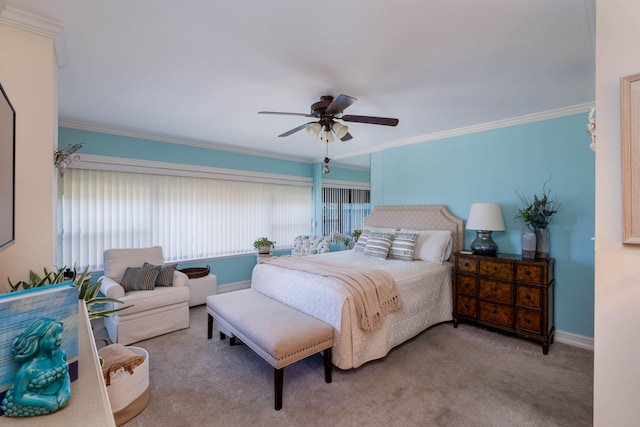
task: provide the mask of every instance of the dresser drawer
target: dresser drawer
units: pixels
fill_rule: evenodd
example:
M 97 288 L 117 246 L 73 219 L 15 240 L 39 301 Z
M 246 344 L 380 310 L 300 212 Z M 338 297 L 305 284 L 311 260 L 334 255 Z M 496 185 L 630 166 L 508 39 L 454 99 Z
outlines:
M 476 311 L 477 301 L 475 298 L 459 295 L 457 298 L 457 303 L 456 312 L 461 315 L 471 316 L 472 317 L 476 317 Z
M 513 328 L 513 307 L 480 301 L 479 306 L 479 320 L 480 320 L 508 327 Z
M 473 274 L 477 273 L 477 263 L 475 260 L 468 258 L 464 258 L 456 257 L 456 267 L 459 272 L 471 273 Z
M 526 331 L 531 332 L 538 334 L 542 334 L 542 324 L 541 311 L 534 310 L 522 308 L 517 308 L 516 328 Z
M 516 305 L 537 308 L 542 308 L 542 301 L 541 288 L 539 288 L 528 286 L 516 285 Z
M 476 280 L 475 277 L 463 275 L 458 274 L 460 275 L 456 275 L 456 292 L 460 294 L 470 295 L 475 297 L 477 294 Z
M 513 278 L 513 263 L 507 262 L 494 261 L 484 260 L 480 260 L 479 265 L 479 274 L 483 275 L 488 277 L 501 279 L 512 280 Z
M 507 282 L 503 282 L 483 279 L 479 279 L 479 289 L 478 294 L 479 298 L 492 301 L 493 302 L 500 302 L 509 304 L 513 304 L 513 299 L 512 284 Z
M 538 265 L 519 264 L 516 268 L 516 280 L 522 282 L 537 284 L 544 284 L 544 274 L 543 267 Z

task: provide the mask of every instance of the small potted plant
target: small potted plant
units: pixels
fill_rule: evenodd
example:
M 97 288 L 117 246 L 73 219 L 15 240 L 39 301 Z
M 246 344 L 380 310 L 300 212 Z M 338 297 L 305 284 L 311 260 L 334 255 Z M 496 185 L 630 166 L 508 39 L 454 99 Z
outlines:
M 255 240 L 253 244 L 254 248 L 258 250 L 260 255 L 261 254 L 269 254 L 271 250 L 271 248 L 275 247 L 275 241 L 271 241 L 266 237 L 262 237 L 256 240 Z

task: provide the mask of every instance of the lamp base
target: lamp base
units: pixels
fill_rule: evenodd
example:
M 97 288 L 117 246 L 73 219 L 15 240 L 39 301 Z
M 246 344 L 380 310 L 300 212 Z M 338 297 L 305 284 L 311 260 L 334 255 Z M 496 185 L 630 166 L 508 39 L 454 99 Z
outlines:
M 492 231 L 476 230 L 476 238 L 471 244 L 471 250 L 474 255 L 480 255 L 495 256 L 497 253 L 498 247 L 496 243 L 492 240 Z

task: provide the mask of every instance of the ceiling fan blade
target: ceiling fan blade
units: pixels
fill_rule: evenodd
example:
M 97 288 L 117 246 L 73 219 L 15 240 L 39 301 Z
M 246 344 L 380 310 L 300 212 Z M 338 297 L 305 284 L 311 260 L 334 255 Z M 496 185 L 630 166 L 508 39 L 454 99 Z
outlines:
M 399 119 L 394 118 L 376 117 L 370 116 L 348 115 L 341 116 L 341 120 L 348 122 L 357 122 L 362 123 L 382 125 L 391 126 L 395 126 L 399 123 Z
M 259 111 L 258 114 L 266 114 L 285 115 L 291 115 L 307 117 L 316 117 L 312 115 L 305 113 L 298 113 L 284 112 L 264 111 Z
M 347 132 L 341 139 L 340 137 L 341 141 L 347 141 L 352 139 L 353 138 L 351 134 Z
M 306 128 L 310 125 L 317 122 L 311 122 L 304 124 L 290 130 L 282 134 L 278 135 L 278 137 L 285 137 L 290 135 L 301 130 Z
M 355 102 L 357 99 L 353 97 L 341 94 L 336 98 L 335 98 L 327 108 L 326 111 L 327 114 L 335 115 L 340 113 Z

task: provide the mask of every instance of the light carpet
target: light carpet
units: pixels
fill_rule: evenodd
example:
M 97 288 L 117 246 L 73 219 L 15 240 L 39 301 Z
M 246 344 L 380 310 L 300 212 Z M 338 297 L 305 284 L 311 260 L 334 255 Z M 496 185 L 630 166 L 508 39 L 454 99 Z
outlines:
M 150 359 L 150 402 L 144 411 L 127 423 L 127 427 L 156 426 L 393 426 L 592 426 L 593 404 L 593 352 L 560 343 L 551 344 L 548 355 L 543 355 L 539 344 L 463 323 L 456 329 L 449 323 L 439 324 L 392 350 L 384 359 L 370 362 L 359 368 L 345 371 L 334 368 L 332 384 L 324 383 L 322 356 L 318 354 L 285 368 L 283 408 L 279 412 L 273 409 L 273 368 L 243 344 L 230 348 L 228 340 L 221 341 L 216 332 L 211 340 L 206 339 L 206 309 L 202 306 L 190 309 L 190 328 L 133 344 L 148 350 Z M 94 332 L 97 339 L 107 337 L 104 328 L 95 323 Z

